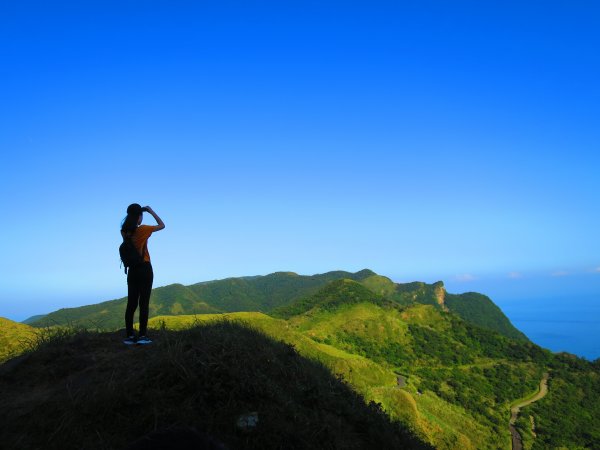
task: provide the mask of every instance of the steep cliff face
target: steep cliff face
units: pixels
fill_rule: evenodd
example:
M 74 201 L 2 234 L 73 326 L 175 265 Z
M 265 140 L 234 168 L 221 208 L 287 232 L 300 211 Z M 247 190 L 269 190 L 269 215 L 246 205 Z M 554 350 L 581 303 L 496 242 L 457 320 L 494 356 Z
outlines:
M 442 281 L 439 281 L 433 284 L 434 296 L 435 297 L 438 304 L 441 308 L 443 310 L 447 312 L 449 311 L 449 310 L 445 303 L 446 291 L 444 285 Z

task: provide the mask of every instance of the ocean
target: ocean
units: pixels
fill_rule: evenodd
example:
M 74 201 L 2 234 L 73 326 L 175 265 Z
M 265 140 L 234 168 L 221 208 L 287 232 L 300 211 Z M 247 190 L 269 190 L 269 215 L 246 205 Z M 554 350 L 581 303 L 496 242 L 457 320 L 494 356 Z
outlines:
M 555 352 L 565 351 L 590 360 L 600 358 L 600 296 L 586 296 L 567 296 L 521 300 L 504 300 L 496 299 L 496 303 L 510 319 L 514 326 L 527 335 L 530 340 L 543 347 Z

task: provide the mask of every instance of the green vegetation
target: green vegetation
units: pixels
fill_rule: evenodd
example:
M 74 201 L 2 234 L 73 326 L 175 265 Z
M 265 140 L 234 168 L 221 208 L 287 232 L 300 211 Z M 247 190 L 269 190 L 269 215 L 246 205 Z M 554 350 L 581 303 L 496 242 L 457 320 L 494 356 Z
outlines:
M 431 305 L 416 305 L 405 307 L 383 300 L 357 283 L 349 280 L 341 280 L 330 283 L 311 298 L 303 299 L 286 309 L 286 317 L 294 313 L 288 320 L 278 319 L 259 313 L 233 313 L 222 315 L 159 317 L 150 322 L 156 326 L 179 328 L 198 322 L 214 321 L 222 318 L 249 323 L 275 338 L 294 345 L 301 354 L 322 362 L 335 374 L 341 376 L 368 400 L 378 402 L 391 417 L 403 421 L 417 434 L 440 449 L 461 448 L 503 448 L 507 444 L 509 404 L 515 399 L 528 394 L 539 382 L 543 364 L 552 355 L 531 343 L 515 341 L 493 332 L 468 324 L 454 314 L 446 313 Z M 409 380 L 405 391 L 397 388 L 396 378 L 400 373 Z
M 532 415 L 534 418 L 536 438 L 532 441 L 532 450 L 565 447 L 570 449 L 579 448 L 600 448 L 600 369 L 597 364 L 593 364 L 572 355 L 564 354 L 559 354 L 554 356 L 549 365 L 551 369 L 548 385 L 548 393 L 543 400 L 522 409 L 522 416 Z M 522 421 L 518 424 L 523 427 Z
M 534 433 L 533 427 L 535 427 L 535 419 L 533 416 L 523 412 L 521 412 L 518 417 L 515 426 L 522 440 L 523 450 L 531 450 L 536 437 Z
M 124 448 L 135 440 L 153 431 L 185 426 L 204 432 L 231 448 L 242 449 L 322 449 L 341 448 L 350 449 L 399 448 L 431 449 L 398 422 L 392 422 L 375 403 L 366 404 L 362 398 L 320 364 L 300 356 L 293 347 L 273 340 L 250 328 L 227 322 L 217 322 L 178 331 L 163 330 L 155 331 L 156 342 L 150 346 L 135 348 L 120 346 L 120 336 L 114 333 L 80 332 L 63 333 L 43 342 L 17 364 L 0 371 L 0 421 L 0 442 L 8 448 L 87 449 Z M 235 425 L 238 416 L 256 412 L 258 423 L 255 429 L 245 432 L 238 430 Z
M 8 359 L 21 353 L 30 346 L 35 339 L 36 333 L 36 329 L 24 324 L 19 323 L 0 317 L 0 363 Z
M 219 323 L 223 320 L 249 325 L 272 338 L 294 347 L 299 354 L 327 368 L 331 374 L 344 380 L 368 402 L 377 402 L 392 419 L 400 421 L 415 435 L 439 449 L 509 449 L 511 444 L 508 424 L 511 403 L 532 393 L 538 386 L 543 373 L 550 371 L 550 393 L 543 399 L 523 409 L 516 424 L 528 449 L 552 448 L 559 445 L 568 448 L 600 448 L 599 420 L 600 364 L 565 355 L 555 355 L 530 342 L 517 330 L 489 298 L 475 293 L 456 295 L 446 293 L 442 282 L 397 284 L 368 270 L 354 273 L 335 272 L 307 277 L 287 272 L 280 272 L 263 277 L 230 278 L 188 286 L 173 285 L 155 289 L 152 296 L 150 326 L 155 329 L 185 330 L 194 325 Z M 124 299 L 85 307 L 59 311 L 46 316 L 35 324 L 59 322 L 96 329 L 120 329 L 125 303 Z
M 397 286 L 393 281 L 386 277 L 378 275 L 373 275 L 360 281 L 363 285 L 371 291 L 378 295 L 382 297 L 389 297 L 395 295 Z
M 192 326 L 226 320 L 236 323 L 242 323 L 246 326 L 252 326 L 274 339 L 293 345 L 302 355 L 318 361 L 328 367 L 335 375 L 343 377 L 359 392 L 366 394 L 371 386 L 388 385 L 394 385 L 396 378 L 393 373 L 368 359 L 316 341 L 304 335 L 293 330 L 286 321 L 276 319 L 261 313 L 241 312 L 239 313 L 211 314 L 192 316 L 161 316 L 150 319 L 149 326 L 153 328 L 166 328 L 176 330 L 186 329 Z
M 344 278 L 359 281 L 376 274 L 367 269 L 354 273 L 339 271 L 335 271 L 309 276 L 302 276 L 292 272 L 278 272 L 264 276 L 234 278 L 194 284 L 188 287 L 199 297 L 203 299 L 212 306 L 224 312 L 249 311 L 258 311 L 267 312 L 277 307 L 289 304 L 297 299 L 315 292 L 329 282 Z
M 419 282 L 398 284 L 365 268 L 355 273 L 336 271 L 309 276 L 303 276 L 290 272 L 278 272 L 265 276 L 239 277 L 198 283 L 188 286 L 175 284 L 153 289 L 149 315 L 181 315 L 249 311 L 261 311 L 282 317 L 309 306 L 315 295 L 330 282 L 343 279 L 360 282 L 367 290 L 356 295 L 371 297 L 371 302 L 377 299 L 392 301 L 400 305 L 428 304 L 446 311 L 454 312 L 473 324 L 496 331 L 515 339 L 527 339 L 524 335 L 514 328 L 498 307 L 485 296 L 472 293 L 458 295 L 446 294 L 442 281 L 430 284 Z M 126 297 L 97 304 L 74 308 L 64 308 L 46 315 L 29 318 L 28 323 L 36 327 L 42 327 L 59 325 L 78 326 L 99 330 L 114 330 L 123 326 L 123 312 L 126 302 Z
M 527 337 L 513 326 L 497 305 L 496 305 L 486 296 L 472 292 L 459 295 L 446 294 L 445 302 L 449 310 L 456 313 L 467 321 L 498 332 L 508 337 L 519 340 L 527 340 Z
M 355 273 L 336 271 L 310 276 L 302 276 L 289 272 L 279 272 L 264 276 L 232 278 L 199 283 L 188 286 L 174 284 L 153 289 L 150 306 L 150 316 L 165 315 L 196 314 L 243 311 L 269 311 L 275 307 L 286 305 L 298 298 L 313 293 L 331 281 L 343 278 L 361 280 L 376 274 L 366 269 Z M 81 307 L 60 309 L 31 322 L 31 326 L 42 327 L 59 325 L 74 326 L 82 326 L 90 329 L 103 330 L 114 330 L 123 327 L 123 312 L 128 299 L 124 298 Z
M 40 314 L 42 315 L 36 315 L 32 316 L 25 320 L 20 323 L 26 324 L 30 324 L 40 320 L 46 315 L 44 314 Z
M 367 302 L 372 302 L 381 305 L 385 304 L 383 298 L 364 286 L 360 283 L 349 279 L 341 279 L 330 283 L 320 290 L 312 295 L 299 299 L 290 305 L 281 307 L 273 310 L 272 314 L 277 317 L 289 318 L 307 311 L 317 306 L 323 310 L 333 310 L 339 306 Z

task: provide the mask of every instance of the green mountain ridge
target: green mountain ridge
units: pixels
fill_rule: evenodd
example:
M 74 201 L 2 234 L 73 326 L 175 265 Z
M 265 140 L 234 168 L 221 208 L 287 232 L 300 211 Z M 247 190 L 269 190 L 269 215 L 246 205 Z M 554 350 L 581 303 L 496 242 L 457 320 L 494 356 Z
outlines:
M 278 306 L 290 303 L 295 299 L 310 292 L 314 292 L 330 281 L 341 278 L 361 279 L 373 275 L 372 271 L 366 269 L 355 273 L 336 271 L 309 276 L 301 276 L 291 272 L 277 272 L 264 276 L 233 277 L 220 280 L 205 281 L 187 286 L 178 283 L 152 289 L 150 307 L 150 316 L 165 314 L 169 315 L 245 311 L 268 311 L 274 305 Z M 122 311 L 127 301 L 126 296 L 118 299 L 80 307 L 64 308 L 50 313 L 30 324 L 37 327 L 59 325 L 70 325 L 109 330 L 121 327 L 123 322 Z
M 41 314 L 39 315 L 35 315 L 28 318 L 20 322 L 23 324 L 27 324 L 28 325 L 39 320 L 43 318 L 47 314 Z
M 306 301 L 330 282 L 343 279 L 359 282 L 380 298 L 406 305 L 415 303 L 430 304 L 445 310 L 451 310 L 471 322 L 500 332 L 512 338 L 527 340 L 525 336 L 514 327 L 498 307 L 488 298 L 482 295 L 476 298 L 471 294 L 466 294 L 469 299 L 463 299 L 464 294 L 446 294 L 443 283 L 439 282 L 430 285 L 420 282 L 399 284 L 368 269 L 355 272 L 335 271 L 307 276 L 289 272 L 277 272 L 263 276 L 236 277 L 202 282 L 190 285 L 174 284 L 153 289 L 150 305 L 150 316 L 167 315 L 215 313 L 247 311 L 258 311 L 275 314 L 298 301 Z M 81 326 L 103 330 L 114 330 L 123 326 L 123 312 L 127 299 L 123 298 L 75 308 L 65 308 L 48 314 L 30 323 L 34 327 L 61 325 Z
M 313 294 L 297 300 L 291 304 L 274 309 L 271 314 L 277 317 L 289 318 L 310 310 L 316 307 L 323 309 L 333 309 L 342 305 L 346 305 L 364 302 L 370 302 L 383 305 L 386 302 L 383 297 L 377 294 L 359 282 L 344 278 L 329 283 Z

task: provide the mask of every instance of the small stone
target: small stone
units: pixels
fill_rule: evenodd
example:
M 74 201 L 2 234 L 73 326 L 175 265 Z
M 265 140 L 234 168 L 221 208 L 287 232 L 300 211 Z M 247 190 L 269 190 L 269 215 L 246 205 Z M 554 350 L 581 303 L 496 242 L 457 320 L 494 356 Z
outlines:
M 240 430 L 244 432 L 250 432 L 256 429 L 258 422 L 258 412 L 249 412 L 239 416 L 236 422 L 236 427 Z

